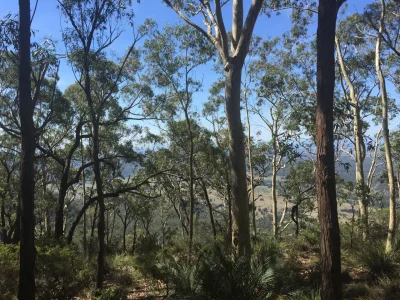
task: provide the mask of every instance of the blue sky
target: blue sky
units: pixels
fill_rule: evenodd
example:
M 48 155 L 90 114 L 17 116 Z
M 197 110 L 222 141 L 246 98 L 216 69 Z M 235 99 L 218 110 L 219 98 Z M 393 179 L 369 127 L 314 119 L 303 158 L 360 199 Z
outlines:
M 32 27 L 37 31 L 35 39 L 40 40 L 46 37 L 51 37 L 58 42 L 57 47 L 60 54 L 65 52 L 61 38 L 61 34 L 62 26 L 67 26 L 62 21 L 60 12 L 57 6 L 57 0 L 39 0 L 35 16 Z M 174 24 L 178 22 L 177 15 L 160 0 L 143 0 L 138 3 L 134 0 L 133 3 L 133 10 L 135 13 L 134 23 L 138 25 L 142 24 L 147 17 L 156 20 L 160 28 L 166 24 Z M 274 16 L 270 18 L 263 16 L 259 19 L 255 29 L 255 34 L 265 38 L 278 36 L 290 29 L 291 24 L 288 9 L 279 16 Z M 112 50 L 118 54 L 122 55 L 129 45 L 131 41 L 130 30 L 127 25 L 127 30 L 112 46 Z M 75 80 L 66 63 L 62 63 L 60 71 L 60 88 L 63 90 Z M 0 17 L 4 16 L 8 13 L 14 14 L 18 12 L 18 1 L 14 0 L 0 0 L 1 6 Z M 357 10 L 361 11 L 366 4 L 372 2 L 372 0 L 349 0 L 347 14 Z M 206 87 L 217 77 L 207 67 L 199 72 L 198 77 L 203 79 Z M 230 4 L 225 6 L 224 16 L 227 28 L 230 28 L 231 19 Z M 248 7 L 251 0 L 245 0 L 245 11 Z M 33 10 L 35 4 L 35 0 L 31 0 L 31 6 Z
M 57 50 L 60 53 L 66 53 L 61 38 L 61 31 L 63 26 L 67 26 L 63 20 L 56 0 L 39 0 L 35 17 L 32 26 L 37 32 L 34 38 L 39 41 L 46 37 L 52 37 L 53 40 L 58 41 Z M 170 9 L 160 0 L 143 0 L 138 3 L 133 0 L 133 10 L 135 14 L 134 22 L 138 26 L 143 23 L 145 19 L 150 18 L 156 21 L 161 29 L 166 24 L 176 24 L 179 20 L 176 14 Z M 272 16 L 270 19 L 265 16 L 261 16 L 258 21 L 255 30 L 255 34 L 264 38 L 271 38 L 278 36 L 290 29 L 291 23 L 289 10 L 285 10 L 278 16 Z M 217 76 L 211 69 L 211 64 L 200 68 L 196 72 L 196 78 L 203 80 L 203 92 L 195 94 L 194 109 L 201 111 L 201 104 L 206 101 L 210 84 L 216 80 Z M 132 41 L 131 29 L 126 25 L 126 32 L 110 47 L 116 54 L 122 56 Z M 75 81 L 69 66 L 63 61 L 60 67 L 60 75 L 59 88 L 63 90 Z M 345 16 L 357 11 L 362 12 L 366 4 L 373 3 L 373 0 L 348 0 Z M 18 0 L 0 0 L 1 5 L 0 18 L 9 13 L 16 14 L 18 11 Z M 226 26 L 229 30 L 231 23 L 231 7 L 228 3 L 224 9 L 224 17 Z M 314 33 L 316 30 L 315 22 L 310 29 L 310 33 Z M 251 1 L 245 0 L 245 10 L 246 12 Z M 31 0 L 31 7 L 34 8 L 35 0 Z M 255 131 L 261 128 L 254 128 Z

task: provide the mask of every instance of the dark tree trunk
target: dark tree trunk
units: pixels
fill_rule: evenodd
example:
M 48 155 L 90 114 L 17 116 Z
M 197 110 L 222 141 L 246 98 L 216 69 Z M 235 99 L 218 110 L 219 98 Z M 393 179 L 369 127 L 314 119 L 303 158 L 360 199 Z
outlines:
M 190 175 L 189 182 L 189 190 L 190 202 L 189 225 L 189 251 L 188 260 L 190 261 L 191 256 L 192 252 L 193 237 L 194 233 L 194 208 L 195 204 L 194 189 L 194 148 L 193 135 L 191 127 L 190 118 L 188 112 L 188 101 L 186 105 L 182 104 L 184 106 L 185 118 L 187 127 L 189 142 L 189 177 Z
M 83 214 L 83 243 L 84 253 L 84 257 L 87 258 L 87 231 L 86 213 L 86 209 Z M 82 194 L 83 206 L 85 206 L 86 202 L 86 183 L 85 170 L 83 170 L 82 173 Z M 81 143 L 81 165 L 84 165 L 84 156 L 83 149 L 84 151 L 83 144 L 84 143 Z
M 242 64 L 237 57 L 234 57 L 225 72 L 225 84 L 226 112 L 230 137 L 229 149 L 232 168 L 231 177 L 232 211 L 233 215 L 232 234 L 232 244 L 238 256 L 251 256 L 249 210 L 247 194 L 245 144 L 243 129 L 240 113 L 240 96 Z
M 333 126 L 333 107 L 335 76 L 335 60 L 334 56 L 336 23 L 338 9 L 342 1 L 324 0 L 320 0 L 318 12 L 317 51 L 317 100 L 316 123 L 317 169 L 316 167 L 316 185 L 321 235 L 321 272 L 322 276 L 321 293 L 321 299 L 328 300 L 342 300 L 341 275 L 340 237 L 338 220 L 335 179 L 334 145 Z
M 298 237 L 299 231 L 299 222 L 298 218 L 299 212 L 298 214 L 299 205 L 297 204 L 293 206 L 291 216 L 292 219 L 295 224 L 295 236 Z
M 93 125 L 93 150 L 94 172 L 97 192 L 98 198 L 99 209 L 98 232 L 99 243 L 98 262 L 98 266 L 96 282 L 96 288 L 102 289 L 103 285 L 104 277 L 105 250 L 105 207 L 103 191 L 102 180 L 100 171 L 99 150 L 99 127 L 96 121 Z
M 30 47 L 30 0 L 19 0 L 19 80 L 19 105 L 21 128 L 21 151 L 22 159 L 20 175 L 21 199 L 21 217 L 20 265 L 18 298 L 24 300 L 35 299 L 35 259 L 36 253 L 34 243 L 34 194 L 35 190 L 34 173 L 34 158 L 35 144 L 33 114 L 33 105 L 31 95 L 31 74 Z

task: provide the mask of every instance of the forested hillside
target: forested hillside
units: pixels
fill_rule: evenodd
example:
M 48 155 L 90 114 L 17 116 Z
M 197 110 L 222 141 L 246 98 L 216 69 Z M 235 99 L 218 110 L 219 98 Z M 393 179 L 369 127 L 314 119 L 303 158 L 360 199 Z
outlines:
M 400 125 L 398 121 L 400 86 L 400 1 L 396 0 L 178 0 L 18 0 L 0 4 L 0 299 L 213 299 L 217 300 L 300 299 L 400 299 L 400 249 L 397 214 L 400 189 Z

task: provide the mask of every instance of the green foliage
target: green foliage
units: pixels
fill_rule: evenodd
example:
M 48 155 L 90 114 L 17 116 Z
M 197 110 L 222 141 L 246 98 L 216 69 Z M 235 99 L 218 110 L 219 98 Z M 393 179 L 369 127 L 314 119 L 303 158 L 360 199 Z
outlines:
M 72 299 L 76 296 L 94 280 L 94 273 L 95 269 L 91 269 L 83 260 L 81 255 L 74 246 L 60 245 L 53 243 L 44 244 L 40 241 L 37 247 L 36 270 L 36 277 L 37 297 L 44 300 L 49 299 Z M 18 283 L 19 261 L 19 246 L 11 245 L 5 245 L 0 242 L 0 291 L 1 299 L 13 299 L 16 295 Z
M 289 239 L 285 243 L 287 249 L 290 255 L 295 255 L 299 252 L 309 251 L 318 252 L 319 246 L 320 235 L 319 234 L 319 229 L 315 226 L 309 226 L 308 228 L 301 230 L 298 237 Z
M 276 239 L 272 238 L 267 238 L 267 239 L 257 243 L 253 246 L 253 254 L 252 256 L 253 260 L 257 260 L 260 263 L 264 263 L 268 261 L 272 264 L 270 265 L 275 265 L 279 262 L 277 261 L 282 258 L 282 250 L 279 243 Z
M 116 255 L 111 257 L 108 261 L 108 266 L 110 269 L 111 276 L 114 282 L 118 283 L 119 286 L 128 286 L 132 285 L 133 281 L 141 277 L 141 275 L 138 270 L 134 267 L 135 265 L 135 260 L 133 256 L 122 254 Z
M 274 285 L 274 274 L 269 258 L 263 262 L 257 261 L 251 261 L 245 257 L 241 257 L 233 262 L 230 257 L 226 257 L 216 248 L 214 255 L 203 259 L 200 263 L 198 274 L 199 282 L 199 293 L 202 299 L 249 299 L 267 299 L 271 298 Z
M 162 279 L 165 281 L 168 286 L 173 288 L 175 295 L 180 296 L 186 296 L 195 295 L 198 285 L 197 276 L 197 265 L 190 262 L 185 261 L 181 261 L 173 257 L 164 257 L 163 262 L 158 264 L 157 263 L 157 267 Z
M 393 275 L 396 271 L 396 266 L 394 258 L 394 254 L 391 252 L 386 252 L 382 244 L 376 243 L 366 247 L 362 248 L 359 253 L 359 261 L 364 267 L 368 271 L 372 278 L 377 278 L 384 275 L 389 276 Z
M 127 292 L 126 288 L 119 286 L 114 286 L 107 288 L 102 291 L 101 291 L 100 295 L 95 296 L 94 295 L 93 300 L 116 300 L 116 299 L 120 300 L 127 299 L 128 292 Z
M 18 284 L 19 258 L 19 247 L 12 245 L 5 245 L 2 243 L 0 243 L 0 291 L 1 299 L 7 300 L 10 299 L 14 299 L 17 290 Z
M 94 269 L 90 270 L 87 265 L 83 260 L 81 253 L 78 252 L 77 248 L 73 246 L 54 244 L 43 244 L 37 246 L 37 276 L 36 280 L 37 290 L 37 294 L 40 299 L 73 299 L 83 288 L 87 287 L 94 278 Z

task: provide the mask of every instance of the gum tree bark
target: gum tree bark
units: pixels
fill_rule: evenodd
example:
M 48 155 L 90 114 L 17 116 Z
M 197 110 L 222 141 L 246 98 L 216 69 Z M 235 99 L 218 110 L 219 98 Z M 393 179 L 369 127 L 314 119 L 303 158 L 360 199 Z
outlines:
M 253 166 L 252 153 L 251 132 L 251 125 L 249 115 L 248 101 L 247 96 L 247 91 L 245 87 L 244 92 L 244 99 L 246 115 L 247 129 L 247 140 L 248 154 L 250 177 L 250 190 L 251 194 L 252 212 L 252 219 L 253 231 L 254 237 L 257 237 L 256 216 L 255 194 L 254 181 L 254 173 Z
M 316 177 L 316 188 L 319 212 L 320 229 L 321 267 L 322 280 L 321 285 L 321 299 L 328 300 L 342 300 L 341 277 L 340 234 L 339 228 L 337 207 L 335 173 L 334 146 L 333 123 L 333 109 L 335 74 L 335 39 L 337 12 L 344 0 L 320 0 L 318 11 L 317 52 L 317 100 L 316 123 L 316 140 L 317 154 Z
M 381 52 L 382 34 L 384 29 L 384 25 L 386 9 L 385 0 L 381 0 L 381 14 L 378 35 L 376 44 L 375 63 L 380 86 L 382 109 L 382 132 L 384 143 L 386 166 L 388 176 L 389 198 L 389 219 L 388 234 L 386 244 L 386 252 L 389 252 L 393 250 L 393 245 L 395 240 L 396 220 L 396 204 L 395 185 L 394 170 L 392 160 L 391 147 L 389 135 L 388 118 L 388 100 L 385 77 L 382 71 L 381 62 Z
M 19 105 L 21 128 L 21 150 L 22 160 L 20 174 L 21 199 L 20 204 L 20 228 L 21 232 L 20 245 L 20 267 L 19 280 L 18 299 L 25 300 L 35 299 L 35 262 L 36 252 L 34 244 L 34 194 L 35 190 L 34 173 L 34 160 L 35 144 L 33 114 L 33 104 L 31 94 L 31 70 L 30 47 L 31 24 L 30 15 L 30 0 L 19 0 L 19 101 Z
M 358 199 L 362 227 L 363 240 L 366 241 L 368 234 L 368 208 L 367 187 L 365 183 L 364 169 L 363 165 L 365 158 L 365 145 L 363 140 L 362 125 L 360 114 L 360 109 L 354 86 L 348 74 L 341 50 L 339 40 L 335 36 L 335 40 L 337 51 L 340 68 L 344 78 L 349 88 L 350 94 L 350 100 L 353 112 L 353 131 L 356 159 L 356 178 L 357 188 L 356 188 Z

